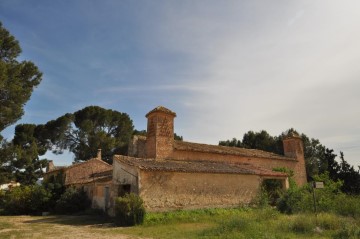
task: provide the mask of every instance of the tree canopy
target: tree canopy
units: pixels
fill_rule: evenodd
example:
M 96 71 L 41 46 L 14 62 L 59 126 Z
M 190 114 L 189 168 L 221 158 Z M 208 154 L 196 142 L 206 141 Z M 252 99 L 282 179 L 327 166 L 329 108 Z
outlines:
M 108 109 L 105 109 L 98 106 L 88 106 L 72 114 L 69 113 L 64 115 L 53 121 L 49 121 L 45 126 L 45 136 L 51 144 L 50 145 L 54 151 L 58 153 L 65 149 L 66 149 L 74 153 L 75 157 L 75 161 L 86 161 L 96 156 L 98 148 L 102 150 L 102 159 L 108 163 L 112 163 L 112 156 L 115 154 L 127 154 L 127 146 L 134 129 L 133 123 L 128 114 Z
M 18 41 L 12 36 L 8 30 L 3 27 L 0 21 L 0 132 L 8 126 L 19 120 L 24 113 L 23 107 L 28 100 L 29 100 L 34 88 L 41 82 L 42 73 L 39 70 L 36 65 L 29 61 L 16 61 L 21 52 L 21 48 Z

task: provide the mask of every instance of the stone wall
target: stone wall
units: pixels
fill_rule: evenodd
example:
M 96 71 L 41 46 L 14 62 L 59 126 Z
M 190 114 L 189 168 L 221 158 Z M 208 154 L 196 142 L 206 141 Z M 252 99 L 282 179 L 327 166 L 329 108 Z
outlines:
M 113 164 L 113 194 L 115 197 L 119 196 L 119 187 L 122 185 L 130 185 L 131 192 L 135 193 L 139 193 L 139 188 L 138 184 L 139 180 L 139 175 L 138 171 L 139 170 L 134 167 L 124 164 L 121 163 L 114 159 Z
M 258 167 L 260 167 L 272 170 L 272 169 L 281 167 L 285 167 L 294 171 L 295 173 L 294 178 L 298 185 L 303 185 L 306 181 L 306 176 L 305 167 L 295 159 L 293 160 L 264 158 L 250 157 L 246 157 L 235 155 L 218 154 L 201 152 L 186 151 L 174 150 L 170 157 L 173 159 L 184 160 L 201 160 L 223 162 L 227 162 L 236 163 L 234 162 L 248 163 Z
M 141 170 L 140 175 L 140 195 L 144 201 L 146 209 L 150 211 L 164 211 L 180 209 L 193 209 L 202 208 L 225 207 L 233 207 L 251 202 L 257 194 L 261 183 L 261 178 L 256 175 L 223 174 L 205 173 L 196 173 L 145 171 Z

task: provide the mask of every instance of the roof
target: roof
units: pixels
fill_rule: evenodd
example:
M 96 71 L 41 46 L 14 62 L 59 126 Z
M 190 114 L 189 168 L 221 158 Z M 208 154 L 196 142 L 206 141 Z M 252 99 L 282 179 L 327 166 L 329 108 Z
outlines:
M 83 177 L 76 178 L 76 179 L 71 181 L 71 183 L 67 183 L 72 185 L 75 184 L 84 184 L 92 182 L 103 182 L 107 181 L 112 180 L 112 174 L 113 170 L 111 169 L 106 171 L 91 174 L 86 177 L 87 176 Z
M 178 150 L 187 151 L 199 152 L 208 153 L 212 153 L 228 155 L 235 155 L 249 157 L 265 158 L 274 159 L 288 160 L 295 161 L 296 159 L 261 150 L 255 149 L 240 148 L 236 147 L 223 146 L 203 144 L 175 140 L 174 143 L 174 149 Z
M 91 182 L 105 180 L 110 180 L 112 176 L 112 166 L 102 160 L 98 158 L 94 158 L 87 161 L 79 163 L 74 164 L 67 167 L 57 168 L 46 173 L 50 175 L 57 172 L 62 171 L 65 175 L 65 185 L 81 184 Z
M 239 174 L 256 175 L 274 177 L 287 177 L 287 174 L 279 172 L 275 172 L 271 170 L 255 166 L 250 164 L 244 163 L 215 162 L 211 161 L 192 161 L 180 160 L 158 159 L 143 159 L 119 155 L 115 155 L 114 158 L 117 161 L 128 165 L 136 167 L 142 170 L 149 171 L 163 171 L 174 172 L 197 173 L 207 173 L 230 174 Z
M 66 166 L 54 166 L 54 169 L 50 170 L 51 171 L 44 173 L 51 173 L 55 171 L 62 170 L 66 170 L 74 168 L 83 166 L 85 164 L 89 164 L 91 162 L 98 162 L 107 166 L 112 167 L 111 165 L 100 159 L 96 158 L 93 158 L 86 161 L 77 163 L 73 163 L 72 165 Z
M 147 117 L 151 114 L 157 112 L 162 112 L 164 113 L 174 115 L 172 116 L 176 117 L 176 113 L 162 106 L 159 106 L 155 108 L 146 114 L 146 118 Z

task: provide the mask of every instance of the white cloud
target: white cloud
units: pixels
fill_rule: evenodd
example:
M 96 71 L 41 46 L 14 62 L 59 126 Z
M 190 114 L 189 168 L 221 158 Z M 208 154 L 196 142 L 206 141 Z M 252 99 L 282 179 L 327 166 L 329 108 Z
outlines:
M 38 56 L 37 62 L 44 68 L 44 81 L 28 105 L 27 115 L 37 115 L 33 111 L 43 112 L 52 107 L 57 113 L 51 112 L 48 117 L 58 116 L 65 112 L 72 112 L 90 104 L 97 104 L 129 113 L 134 119 L 137 128 L 144 128 L 144 114 L 154 107 L 161 104 L 177 112 L 176 131 L 189 140 L 216 144 L 218 140 L 240 137 L 249 130 L 266 130 L 271 134 L 276 135 L 292 126 L 312 137 L 319 138 L 322 143 L 337 150 L 344 148 L 346 158 L 354 164 L 360 155 L 359 141 L 360 129 L 358 124 L 360 120 L 359 95 L 360 28 L 359 1 L 321 1 L 317 0 L 293 1 L 185 1 L 149 1 L 137 2 L 109 1 L 99 4 L 92 2 L 65 4 L 46 2 L 37 5 L 38 10 L 32 6 L 6 5 L 5 20 L 17 26 L 19 39 L 29 51 L 25 51 L 27 58 L 34 54 Z M 57 101 L 55 105 L 42 109 L 46 103 Z
M 185 12 L 170 12 L 166 17 L 166 24 L 159 31 L 164 44 L 169 50 L 180 51 L 203 64 L 192 69 L 194 78 L 188 78 L 186 82 L 200 82 L 204 87 L 200 90 L 194 91 L 190 98 L 184 98 L 180 111 L 187 112 L 187 116 L 179 118 L 178 123 L 183 135 L 190 140 L 215 143 L 219 140 L 242 136 L 246 131 L 265 129 L 275 135 L 293 126 L 311 137 L 319 138 L 324 144 L 336 148 L 336 144 L 345 147 L 356 143 L 357 138 L 350 135 L 359 135 L 360 130 L 357 125 L 360 117 L 359 107 L 360 97 L 353 89 L 359 89 L 360 72 L 357 65 L 360 59 L 360 19 L 355 6 L 357 2 L 332 2 L 311 1 L 311 4 L 288 3 L 277 8 L 266 5 L 253 5 L 236 16 L 233 10 L 240 6 L 219 7 L 223 15 L 227 10 L 231 16 L 213 14 L 214 9 L 200 13 L 196 10 Z M 198 79 L 198 75 L 207 76 Z M 353 157 L 350 162 L 356 163 Z M 349 127 L 351 132 L 345 133 Z M 215 8 L 220 6 L 207 6 Z

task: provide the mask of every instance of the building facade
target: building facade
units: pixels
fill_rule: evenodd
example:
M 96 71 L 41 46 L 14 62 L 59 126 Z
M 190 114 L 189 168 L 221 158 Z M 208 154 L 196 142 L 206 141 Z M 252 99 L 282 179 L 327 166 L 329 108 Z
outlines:
M 306 184 L 306 175 L 303 145 L 300 137 L 293 134 L 284 139 L 284 156 L 260 150 L 220 146 L 186 142 L 174 140 L 174 119 L 177 113 L 160 106 L 147 113 L 147 136 L 134 136 L 129 145 L 128 156 L 115 155 L 113 162 L 113 179 L 112 198 L 131 192 L 139 194 L 143 199 L 147 210 L 154 211 L 162 211 L 178 209 L 186 209 L 216 207 L 231 207 L 251 202 L 258 193 L 263 181 L 268 179 L 279 180 L 284 188 L 288 188 L 288 178 L 287 174 L 273 171 L 274 168 L 286 168 L 294 171 L 294 178 L 298 185 Z

